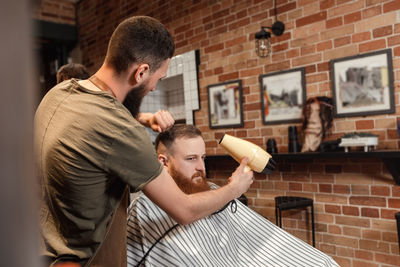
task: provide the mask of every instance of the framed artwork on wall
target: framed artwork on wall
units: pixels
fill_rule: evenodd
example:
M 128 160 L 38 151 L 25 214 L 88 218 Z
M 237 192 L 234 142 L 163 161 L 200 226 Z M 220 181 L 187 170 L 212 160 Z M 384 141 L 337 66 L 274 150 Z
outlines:
M 271 124 L 295 122 L 302 122 L 302 112 L 306 99 L 305 76 L 305 69 L 301 68 L 283 71 L 261 75 L 259 76 L 261 97 L 261 105 L 263 124 Z
M 243 118 L 242 95 L 242 80 L 232 80 L 234 81 L 223 82 L 225 83 L 213 84 L 208 86 L 208 96 L 209 118 L 209 122 L 210 128 L 220 128 L 243 127 Z
M 369 53 L 331 60 L 330 64 L 332 79 L 332 92 L 334 103 L 334 117 L 365 116 L 370 115 L 395 113 L 394 100 L 393 69 L 392 68 L 392 54 L 391 49 L 386 49 Z

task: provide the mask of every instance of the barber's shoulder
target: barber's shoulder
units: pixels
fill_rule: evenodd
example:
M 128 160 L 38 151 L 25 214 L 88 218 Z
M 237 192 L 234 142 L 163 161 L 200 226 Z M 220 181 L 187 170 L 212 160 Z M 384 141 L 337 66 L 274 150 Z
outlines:
M 67 80 L 65 81 L 60 83 L 51 88 L 43 97 L 41 100 L 37 110 L 37 114 L 41 109 L 46 114 L 47 114 L 52 110 L 56 108 L 60 105 L 65 102 L 69 95 L 70 88 L 74 86 L 70 81 L 71 80 Z
M 70 88 L 74 85 L 71 80 L 66 80 L 53 86 L 46 94 L 47 95 L 55 94 L 56 93 L 64 90 L 64 91 Z

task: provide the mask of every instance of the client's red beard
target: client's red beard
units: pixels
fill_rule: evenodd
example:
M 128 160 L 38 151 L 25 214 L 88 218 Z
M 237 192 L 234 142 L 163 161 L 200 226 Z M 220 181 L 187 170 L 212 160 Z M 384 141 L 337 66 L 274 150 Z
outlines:
M 170 171 L 170 173 L 173 178 L 178 186 L 183 192 L 187 194 L 191 194 L 210 190 L 210 188 L 207 182 L 206 177 L 204 172 L 199 171 L 194 174 L 189 180 L 173 167 L 172 167 Z M 201 180 L 196 182 L 193 182 L 193 178 L 201 176 Z

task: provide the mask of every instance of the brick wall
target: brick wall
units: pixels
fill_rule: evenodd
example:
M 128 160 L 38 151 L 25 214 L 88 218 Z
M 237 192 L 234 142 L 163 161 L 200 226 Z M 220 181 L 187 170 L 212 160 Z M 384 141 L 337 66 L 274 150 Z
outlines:
M 263 216 L 275 223 L 274 196 L 285 195 L 308 197 L 314 200 L 316 231 L 316 247 L 330 255 L 342 266 L 400 266 L 400 261 L 396 225 L 394 218 L 394 213 L 400 210 L 400 186 L 393 185 L 393 179 L 380 160 L 361 158 L 351 159 L 325 159 L 280 161 L 277 170 L 271 175 L 267 176 L 256 174 L 256 180 L 246 194 L 249 201 L 249 206 Z M 283 211 L 283 228 L 306 242 L 312 245 L 311 224 L 310 214 L 301 209 L 297 210 Z M 226 179 L 237 166 L 233 161 L 221 159 L 209 164 L 209 175 L 218 184 L 222 185 L 226 183 Z
M 107 47 L 107 41 L 116 25 L 126 17 L 139 14 L 152 16 L 163 22 L 174 36 L 178 54 L 196 49 L 200 50 L 201 63 L 199 70 L 201 109 L 195 112 L 195 123 L 203 132 L 207 147 L 207 153 L 212 155 L 225 153 L 217 146 L 217 141 L 225 132 L 244 138 L 265 148 L 267 138 L 276 138 L 279 152 L 287 151 L 287 129 L 289 124 L 262 125 L 258 75 L 305 66 L 307 96 L 332 96 L 329 66 L 329 60 L 387 48 L 392 49 L 396 113 L 364 117 L 352 117 L 336 119 L 328 138 L 335 139 L 348 132 L 365 131 L 379 134 L 379 149 L 399 149 L 400 141 L 396 131 L 396 123 L 399 119 L 400 107 L 400 0 L 277 0 L 278 19 L 285 23 L 287 31 L 281 36 L 272 38 L 273 55 L 266 59 L 257 58 L 254 49 L 254 35 L 262 25 L 271 26 L 274 20 L 273 0 L 217 0 L 201 1 L 197 0 L 145 1 L 122 0 L 112 1 L 83 0 L 78 3 L 77 13 L 83 61 L 93 73 L 101 64 Z M 400 266 L 394 213 L 400 209 L 400 187 L 396 186 L 381 161 L 369 159 L 321 159 L 310 161 L 297 161 L 281 163 L 278 170 L 271 176 L 258 176 L 248 193 L 250 206 L 274 222 L 273 197 L 277 195 L 298 195 L 312 197 L 315 201 L 317 229 L 317 247 L 335 258 L 341 266 Z M 243 84 L 244 128 L 210 130 L 208 123 L 207 85 L 239 78 Z M 284 215 L 284 227 L 306 241 L 310 241 L 309 224 L 305 223 L 304 213 L 287 211 Z M 222 185 L 236 165 L 222 161 L 210 169 L 210 177 Z
M 38 5 L 34 7 L 33 12 L 33 18 L 37 19 L 56 23 L 65 24 L 75 25 L 76 23 L 75 5 L 74 1 L 70 0 L 43 0 L 39 1 Z

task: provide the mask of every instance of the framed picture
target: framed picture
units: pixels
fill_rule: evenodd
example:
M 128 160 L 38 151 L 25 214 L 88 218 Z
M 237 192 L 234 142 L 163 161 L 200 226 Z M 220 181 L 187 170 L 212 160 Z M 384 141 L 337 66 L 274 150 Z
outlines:
M 210 85 L 208 87 L 209 120 L 210 128 L 219 128 L 242 127 L 243 125 L 242 91 L 242 84 L 241 80 L 234 80 L 232 81 Z
M 331 60 L 330 65 L 331 69 L 334 106 L 334 117 L 340 117 L 363 116 L 369 115 L 395 113 L 394 100 L 393 71 L 392 68 L 392 53 L 390 48 L 382 51 L 377 51 L 360 55 Z
M 261 100 L 261 107 L 263 120 L 263 124 L 271 124 L 295 122 L 302 122 L 302 111 L 306 100 L 305 81 L 305 69 L 303 68 L 296 69 L 261 75 L 259 78 L 260 82 Z

